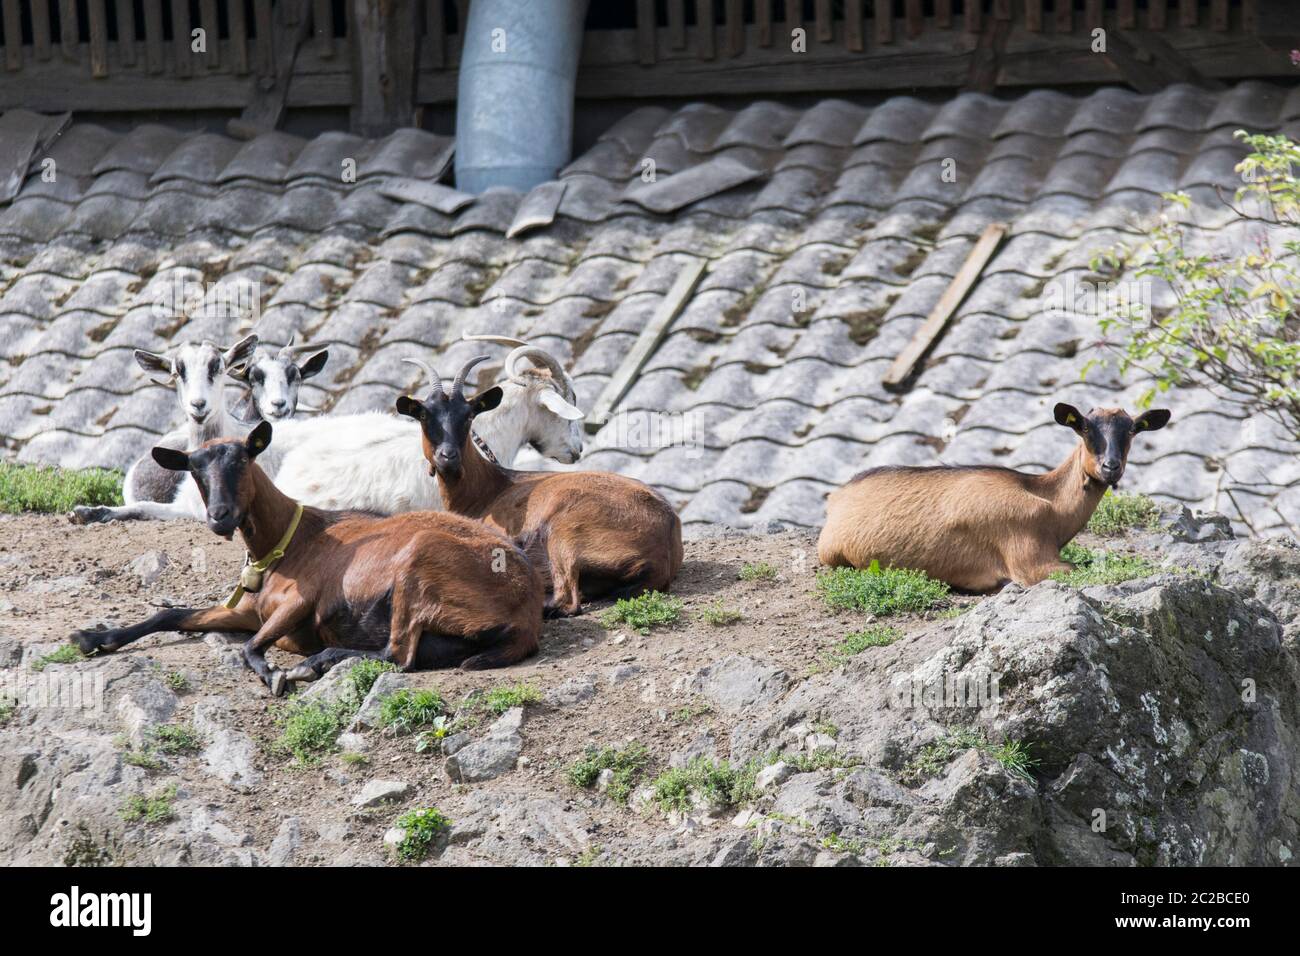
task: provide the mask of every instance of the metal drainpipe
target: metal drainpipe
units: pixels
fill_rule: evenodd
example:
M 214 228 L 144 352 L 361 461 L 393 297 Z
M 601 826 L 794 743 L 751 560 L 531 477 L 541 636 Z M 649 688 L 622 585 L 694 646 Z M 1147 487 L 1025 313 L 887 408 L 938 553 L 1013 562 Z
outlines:
M 554 177 L 570 158 L 576 73 L 582 42 L 587 0 L 473 0 L 470 6 L 458 82 L 455 168 L 457 188 L 477 194 L 496 185 L 524 192 Z

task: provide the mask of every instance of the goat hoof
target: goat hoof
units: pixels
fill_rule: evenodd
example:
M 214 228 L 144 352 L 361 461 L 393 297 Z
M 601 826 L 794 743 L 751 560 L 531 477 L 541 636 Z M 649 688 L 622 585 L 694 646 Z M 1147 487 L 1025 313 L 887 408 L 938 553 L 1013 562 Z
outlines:
M 101 522 L 105 520 L 107 509 L 101 506 L 83 506 L 75 506 L 67 516 L 70 523 L 82 525 Z
M 304 664 L 299 664 L 286 673 L 286 679 L 291 682 L 308 682 L 317 680 L 320 676 L 313 668 Z
M 285 672 L 277 669 L 270 674 L 267 682 L 272 695 L 276 697 L 280 697 L 284 695 L 287 688 L 288 681 Z

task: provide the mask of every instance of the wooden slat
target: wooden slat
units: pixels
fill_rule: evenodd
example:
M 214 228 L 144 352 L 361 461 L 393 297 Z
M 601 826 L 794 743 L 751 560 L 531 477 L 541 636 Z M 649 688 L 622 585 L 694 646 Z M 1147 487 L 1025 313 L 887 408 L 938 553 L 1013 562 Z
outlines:
M 100 78 L 108 76 L 108 28 L 106 10 L 104 0 L 88 0 L 87 6 L 91 73 L 92 77 Z
M 60 28 L 60 50 L 63 57 L 68 60 L 74 62 L 78 61 L 78 26 L 77 5 L 75 0 L 59 0 Z
M 784 21 L 787 34 L 791 31 L 798 28 L 802 28 L 803 24 L 802 13 L 802 0 L 785 0 L 785 10 Z
M 905 17 L 906 33 L 909 38 L 914 39 L 920 36 L 924 27 L 924 12 L 922 0 L 907 0 L 904 10 Z
M 52 50 L 49 0 L 32 0 L 31 14 L 33 38 L 33 47 L 37 60 L 47 61 L 51 58 Z
M 686 49 L 685 0 L 668 0 L 667 10 L 668 18 L 668 32 L 670 46 L 676 50 Z
M 118 1 L 114 4 L 118 38 L 117 45 L 119 59 L 122 65 L 128 67 L 134 66 L 136 62 L 136 25 L 134 3 Z
M 401 127 L 410 126 L 414 120 L 418 46 L 417 26 L 420 18 L 420 0 L 357 0 L 349 5 L 348 33 L 352 67 L 353 103 L 350 112 L 351 131 L 366 138 L 385 136 Z M 285 77 L 286 93 L 289 80 Z
M 1104 5 L 1103 0 L 1086 0 L 1085 7 L 1085 22 L 1086 26 L 1089 31 L 1102 27 L 1103 23 L 1102 17 Z
M 714 36 L 715 28 L 713 17 L 713 6 L 711 0 L 696 0 L 695 6 L 696 12 L 696 52 L 699 59 L 710 60 L 715 56 Z
M 1179 0 L 1179 10 L 1180 14 L 1179 19 L 1180 25 L 1184 27 L 1193 27 L 1197 25 L 1198 19 L 1198 4 L 1197 0 Z
M 1067 33 L 1073 31 L 1073 19 L 1072 0 L 1054 0 L 1054 25 L 1056 33 Z
M 725 45 L 725 56 L 736 57 L 744 53 L 745 45 L 744 0 L 726 0 L 724 9 L 725 19 L 724 29 Z
M 982 4 L 983 0 L 966 0 L 964 18 L 964 28 L 967 33 L 977 33 L 981 31 L 982 27 Z
M 1167 0 L 1148 0 L 1147 13 L 1147 28 L 1153 30 L 1165 30 L 1167 22 Z
M 200 7 L 200 26 L 204 31 L 205 37 L 206 51 L 201 60 L 209 71 L 220 66 L 220 36 L 217 0 L 201 0 Z
M 174 71 L 178 76 L 187 77 L 193 74 L 193 67 L 191 53 L 191 27 L 190 12 L 188 0 L 172 0 L 171 5 L 173 36 Z
M 163 49 L 164 36 L 161 0 L 143 0 L 146 55 L 146 70 L 152 74 L 162 73 L 165 68 Z
M 653 65 L 656 61 L 655 26 L 655 7 L 654 0 L 636 0 L 636 23 L 638 58 L 638 62 L 644 65 Z
M 430 54 L 429 66 L 435 69 L 444 69 L 446 64 L 445 38 L 446 34 L 443 4 L 442 0 L 426 0 L 425 9 L 425 22 Z
M 239 117 L 228 121 L 227 130 L 233 137 L 250 139 L 262 132 L 278 128 L 287 108 L 289 86 L 298 52 L 305 45 L 311 20 L 307 0 L 283 0 L 275 7 L 260 3 L 254 5 L 258 21 L 259 80 Z M 357 70 L 354 64 L 350 73 L 343 73 L 348 91 L 346 102 L 355 107 L 357 101 L 353 81 Z M 415 18 L 414 11 L 409 29 L 411 42 L 415 42 Z M 269 47 L 264 56 L 261 49 L 264 41 Z M 270 72 L 264 73 L 261 66 L 269 64 Z M 263 26 L 263 17 L 269 22 Z
M 1006 21 L 1012 18 L 1011 0 L 994 0 L 993 13 L 995 19 Z
M 1210 24 L 1212 29 L 1216 31 L 1226 31 L 1229 26 L 1229 5 L 1228 0 L 1212 0 L 1210 15 Z
M 952 0 L 935 0 L 935 25 L 940 28 L 945 29 L 951 28 L 952 22 Z
M 1248 35 L 1255 35 L 1258 30 L 1258 4 L 1257 0 L 1242 0 L 1241 27 L 1242 31 Z
M 334 56 L 335 50 L 333 23 L 333 5 L 331 0 L 314 0 L 312 10 L 315 45 L 319 55 L 327 59 Z
M 873 34 L 875 42 L 879 44 L 887 44 L 893 41 L 892 27 L 892 0 L 874 0 L 873 7 Z
M 3 20 L 5 39 L 5 57 L 6 69 L 10 71 L 17 71 L 21 69 L 23 61 L 22 54 L 21 9 L 19 5 L 19 0 L 3 0 Z
M 605 387 L 585 419 L 585 427 L 590 433 L 598 430 L 610 417 L 611 413 L 630 389 L 645 364 L 654 352 L 689 299 L 705 270 L 707 259 L 691 256 L 688 260 L 665 296 L 614 374 Z
M 275 74 L 275 55 L 273 9 L 268 3 L 256 3 L 254 7 L 256 35 L 255 39 L 256 71 L 260 76 L 269 77 Z
M 1031 32 L 1042 32 L 1042 0 L 1024 0 L 1025 4 L 1025 21 L 1026 29 Z
M 833 38 L 832 0 L 815 0 L 814 7 L 816 30 L 816 37 L 819 42 L 830 42 Z
M 231 66 L 234 73 L 245 76 L 249 71 L 248 27 L 244 3 L 239 0 L 232 0 L 228 7 L 229 46 L 231 54 Z
M 773 21 L 772 0 L 755 0 L 755 21 L 758 45 L 765 48 L 771 46 L 773 41 Z
M 1135 29 L 1137 24 L 1136 9 L 1136 4 L 1135 0 L 1118 0 L 1117 7 L 1117 20 L 1118 26 L 1122 29 Z
M 892 364 L 882 380 L 885 387 L 897 387 L 909 379 L 916 366 L 942 333 L 956 309 L 978 279 L 982 270 L 997 248 L 1008 228 L 1004 223 L 994 223 L 986 227 L 957 274 L 941 296 L 922 326 Z
M 865 49 L 864 28 L 864 5 L 863 0 L 845 0 L 844 7 L 844 41 L 846 49 L 853 52 L 860 52 Z

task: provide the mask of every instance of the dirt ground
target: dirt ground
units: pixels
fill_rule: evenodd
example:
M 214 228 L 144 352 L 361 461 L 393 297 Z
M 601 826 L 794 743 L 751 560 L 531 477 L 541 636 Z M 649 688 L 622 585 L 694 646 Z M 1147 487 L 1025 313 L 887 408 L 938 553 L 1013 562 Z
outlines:
M 812 533 L 788 531 L 776 534 L 701 538 L 687 541 L 685 563 L 672 591 L 686 603 L 683 621 L 643 636 L 622 627 L 607 631 L 598 619 L 606 604 L 591 605 L 580 617 L 547 623 L 538 656 L 512 668 L 482 672 L 438 671 L 413 674 L 415 686 L 435 688 L 450 703 L 472 692 L 526 681 L 544 693 L 572 678 L 589 675 L 596 681 L 597 694 L 577 706 L 528 705 L 520 768 L 480 787 L 521 784 L 590 806 L 595 798 L 574 788 L 564 772 L 587 747 L 641 740 L 654 757 L 653 773 L 666 767 L 669 756 L 708 730 L 717 736 L 719 757 L 725 757 L 730 724 L 694 701 L 680 685 L 700 668 L 732 654 L 744 654 L 782 667 L 796 680 L 807 676 L 837 642 L 866 623 L 861 615 L 828 610 L 815 595 L 816 551 Z M 0 633 L 16 634 L 25 645 L 63 642 L 70 631 L 100 622 L 119 624 L 141 619 L 163 605 L 200 606 L 226 598 L 243 559 L 240 541 L 225 542 L 196 522 L 144 522 L 74 527 L 58 516 L 0 516 Z M 257 794 L 237 794 L 207 774 L 199 757 L 178 757 L 153 775 L 159 784 L 179 782 L 185 791 L 218 804 L 266 848 L 283 818 L 306 804 L 343 824 L 362 853 L 380 854 L 383 833 L 398 814 L 412 807 L 436 806 L 454 818 L 468 788 L 446 780 L 437 748 L 418 754 L 410 737 L 393 739 L 373 732 L 368 765 L 350 766 L 334 755 L 308 770 L 296 767 L 269 746 L 277 735 L 274 700 L 250 672 L 223 664 L 215 637 L 154 634 L 117 653 L 141 657 L 164 672 L 183 671 L 191 683 L 173 722 L 188 722 L 195 702 L 219 694 L 235 707 L 231 725 L 251 735 L 261 748 L 259 768 L 266 776 Z M 402 779 L 414 784 L 413 796 L 394 807 L 367 814 L 350 809 L 347 801 L 369 779 Z M 169 560 L 157 582 L 145 587 L 130 563 L 143 553 L 163 551 Z M 602 819 L 622 834 L 647 824 L 632 811 L 610 803 Z M 705 607 L 718 604 L 745 615 L 739 623 L 715 627 L 699 618 Z M 743 564 L 767 561 L 779 570 L 774 580 L 744 581 L 738 577 Z M 934 612 L 894 621 L 909 639 L 933 625 Z M 623 664 L 641 669 L 614 683 L 610 672 Z M 271 650 L 274 663 L 291 667 L 293 656 Z

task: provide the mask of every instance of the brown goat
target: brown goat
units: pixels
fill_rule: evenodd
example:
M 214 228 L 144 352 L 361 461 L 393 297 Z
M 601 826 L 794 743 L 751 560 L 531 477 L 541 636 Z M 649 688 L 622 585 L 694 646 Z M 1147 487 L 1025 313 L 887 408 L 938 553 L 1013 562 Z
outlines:
M 282 542 L 299 506 L 277 489 L 254 460 L 270 443 L 272 425 L 264 421 L 243 441 L 211 441 L 192 453 L 156 446 L 152 457 L 166 469 L 190 472 L 201 490 L 210 529 L 228 539 L 238 529 L 251 556 L 264 556 L 283 546 L 283 557 L 267 571 L 259 590 L 245 592 L 234 607 L 171 608 L 131 627 L 75 632 L 70 638 L 85 653 L 112 651 L 157 631 L 242 631 L 254 634 L 243 647 L 245 660 L 277 697 L 290 681 L 313 680 L 345 657 L 364 656 L 392 662 L 404 670 L 452 666 L 475 669 L 504 666 L 536 653 L 542 620 L 543 578 L 514 543 L 483 524 L 443 512 L 414 512 L 385 518 L 306 507 L 286 546 Z M 263 655 L 270 645 L 309 657 L 288 672 L 270 666 Z
M 667 591 L 682 564 L 681 522 L 669 503 L 658 493 L 637 480 L 601 472 L 548 473 L 524 472 L 505 469 L 473 447 L 470 425 L 475 415 L 492 409 L 501 398 L 501 388 L 494 387 L 467 401 L 462 392 L 469 371 L 487 356 L 472 359 L 461 371 L 448 394 L 438 377 L 433 392 L 423 403 L 407 395 L 396 400 L 397 411 L 421 422 L 423 452 L 437 478 L 445 507 L 457 514 L 480 519 L 517 540 L 524 540 L 535 563 L 549 568 L 551 593 L 545 612 L 552 617 L 579 614 L 584 599 L 595 597 L 624 597 L 650 590 Z
M 1060 560 L 1059 550 L 1084 528 L 1108 487 L 1115 487 L 1122 476 L 1133 434 L 1163 428 L 1171 416 L 1168 410 L 1152 410 L 1133 418 L 1121 409 L 1097 409 L 1085 416 L 1068 404 L 1055 406 L 1055 421 L 1075 431 L 1082 440 L 1059 467 L 1042 475 L 1030 475 L 999 467 L 889 467 L 870 469 L 828 497 L 827 520 L 818 540 L 818 556 L 824 565 L 867 568 L 874 560 L 885 566 L 918 569 L 958 589 L 974 593 L 993 592 L 1011 580 L 1028 587 L 1069 566 Z

